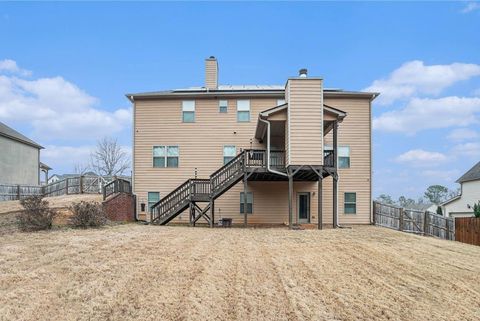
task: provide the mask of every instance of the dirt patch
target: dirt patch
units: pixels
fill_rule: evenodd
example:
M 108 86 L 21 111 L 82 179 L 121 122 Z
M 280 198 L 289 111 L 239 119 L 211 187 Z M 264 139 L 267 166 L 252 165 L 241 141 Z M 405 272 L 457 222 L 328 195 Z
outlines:
M 66 229 L 49 232 L 11 234 L 0 237 L 0 320 L 50 320 L 54 316 L 61 316 L 62 320 L 428 320 L 478 320 L 480 316 L 480 274 L 480 248 L 456 242 L 427 238 L 370 226 L 339 230 L 233 229 L 217 229 L 178 227 L 163 227 L 133 224 L 127 224 L 93 230 L 78 230 Z

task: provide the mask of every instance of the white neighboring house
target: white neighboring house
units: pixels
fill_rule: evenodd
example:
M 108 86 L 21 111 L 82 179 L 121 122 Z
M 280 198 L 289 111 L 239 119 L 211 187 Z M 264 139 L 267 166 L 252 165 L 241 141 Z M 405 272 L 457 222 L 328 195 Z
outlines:
M 480 162 L 479 162 L 456 181 L 456 182 L 461 184 L 461 191 L 459 195 L 441 204 L 444 215 L 448 217 L 468 217 L 473 216 L 473 204 L 480 202 Z

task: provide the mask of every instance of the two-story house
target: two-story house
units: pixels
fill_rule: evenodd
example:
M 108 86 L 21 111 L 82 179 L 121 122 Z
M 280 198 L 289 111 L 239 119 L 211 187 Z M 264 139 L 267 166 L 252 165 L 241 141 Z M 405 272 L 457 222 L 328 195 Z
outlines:
M 201 87 L 132 94 L 126 95 L 133 104 L 134 115 L 133 136 L 133 189 L 138 201 L 137 208 L 139 218 L 158 224 L 166 224 L 171 221 L 189 223 L 206 222 L 213 226 L 219 219 L 232 218 L 234 224 L 287 224 L 291 227 L 297 224 L 314 223 L 321 228 L 322 224 L 369 224 L 371 220 L 372 167 L 371 162 L 371 103 L 378 94 L 324 88 L 323 78 L 307 76 L 307 69 L 300 70 L 299 76 L 287 78 L 285 86 L 254 86 L 218 85 L 218 60 L 212 57 L 205 60 L 205 85 Z

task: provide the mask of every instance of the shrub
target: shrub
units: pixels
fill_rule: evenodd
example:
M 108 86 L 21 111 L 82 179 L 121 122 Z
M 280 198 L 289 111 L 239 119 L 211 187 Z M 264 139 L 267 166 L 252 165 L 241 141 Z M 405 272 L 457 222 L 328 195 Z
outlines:
M 106 224 L 107 220 L 106 216 L 100 203 L 96 202 L 91 202 L 81 201 L 70 206 L 70 209 L 73 215 L 70 217 L 69 225 L 79 228 L 98 227 Z
M 474 204 L 473 208 L 474 216 L 478 218 L 480 218 L 480 200 L 478 203 Z
M 17 215 L 17 223 L 20 229 L 24 231 L 34 231 L 50 229 L 52 228 L 53 221 L 58 212 L 50 208 L 48 201 L 42 199 L 42 196 L 31 196 L 20 200 L 21 205 L 23 206 L 24 210 Z
M 443 215 L 441 206 L 437 206 L 436 214 L 437 213 L 439 215 Z

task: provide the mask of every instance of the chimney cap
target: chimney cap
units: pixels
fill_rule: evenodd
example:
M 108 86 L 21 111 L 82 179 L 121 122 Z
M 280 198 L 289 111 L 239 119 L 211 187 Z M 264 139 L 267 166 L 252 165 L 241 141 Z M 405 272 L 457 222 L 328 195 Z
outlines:
M 215 56 L 211 55 L 213 56 L 211 56 L 208 58 L 206 59 L 212 60 L 216 60 Z
M 303 68 L 299 70 L 299 77 L 307 77 L 308 70 L 305 68 Z

